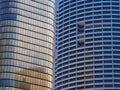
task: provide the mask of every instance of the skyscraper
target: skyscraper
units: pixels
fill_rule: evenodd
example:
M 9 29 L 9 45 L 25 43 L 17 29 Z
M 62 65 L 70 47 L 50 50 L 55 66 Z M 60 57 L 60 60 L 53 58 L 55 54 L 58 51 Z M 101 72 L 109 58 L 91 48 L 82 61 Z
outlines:
M 120 88 L 120 0 L 58 0 L 57 16 L 56 25 L 57 23 L 56 36 L 56 45 L 55 76 L 55 90 L 119 90 Z
M 0 0 L 0 90 L 53 90 L 53 51 L 54 45 L 53 47 L 54 41 L 54 26 L 55 4 L 55 0 Z

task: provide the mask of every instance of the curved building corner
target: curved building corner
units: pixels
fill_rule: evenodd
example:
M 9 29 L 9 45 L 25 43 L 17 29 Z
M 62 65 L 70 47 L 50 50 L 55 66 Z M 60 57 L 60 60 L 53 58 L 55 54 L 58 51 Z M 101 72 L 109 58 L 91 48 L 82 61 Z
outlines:
M 54 53 L 54 28 L 55 4 L 55 0 L 0 0 L 0 90 L 53 90 L 53 73 Z

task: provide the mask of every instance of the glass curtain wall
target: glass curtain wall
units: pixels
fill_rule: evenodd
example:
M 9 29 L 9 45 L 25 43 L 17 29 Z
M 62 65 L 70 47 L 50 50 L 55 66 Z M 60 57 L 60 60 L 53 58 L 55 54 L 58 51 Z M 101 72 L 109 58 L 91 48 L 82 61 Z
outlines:
M 53 49 L 54 51 L 54 28 L 55 4 L 55 0 L 0 0 L 0 90 L 53 90 L 53 62 L 54 54 Z

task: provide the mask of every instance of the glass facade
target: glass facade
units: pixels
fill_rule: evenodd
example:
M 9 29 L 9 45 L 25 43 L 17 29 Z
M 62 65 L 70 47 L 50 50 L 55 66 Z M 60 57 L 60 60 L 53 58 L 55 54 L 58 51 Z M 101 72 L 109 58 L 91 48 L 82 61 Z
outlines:
M 0 0 L 0 90 L 53 90 L 53 68 L 54 50 L 53 52 L 54 46 L 54 28 L 55 4 L 55 0 Z
M 57 23 L 56 36 L 56 44 L 55 71 L 55 90 L 120 90 L 120 0 L 58 0 L 57 16 L 56 25 Z

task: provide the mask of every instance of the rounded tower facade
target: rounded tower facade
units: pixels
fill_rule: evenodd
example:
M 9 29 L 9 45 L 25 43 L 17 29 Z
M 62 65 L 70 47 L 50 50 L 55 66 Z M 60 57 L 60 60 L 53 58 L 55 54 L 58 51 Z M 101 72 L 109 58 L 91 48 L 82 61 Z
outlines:
M 119 90 L 120 88 L 120 0 L 58 0 L 57 14 L 56 25 L 56 44 L 55 71 L 55 90 Z
M 0 90 L 53 90 L 53 69 L 54 45 L 54 26 L 55 6 L 55 0 L 0 0 Z

